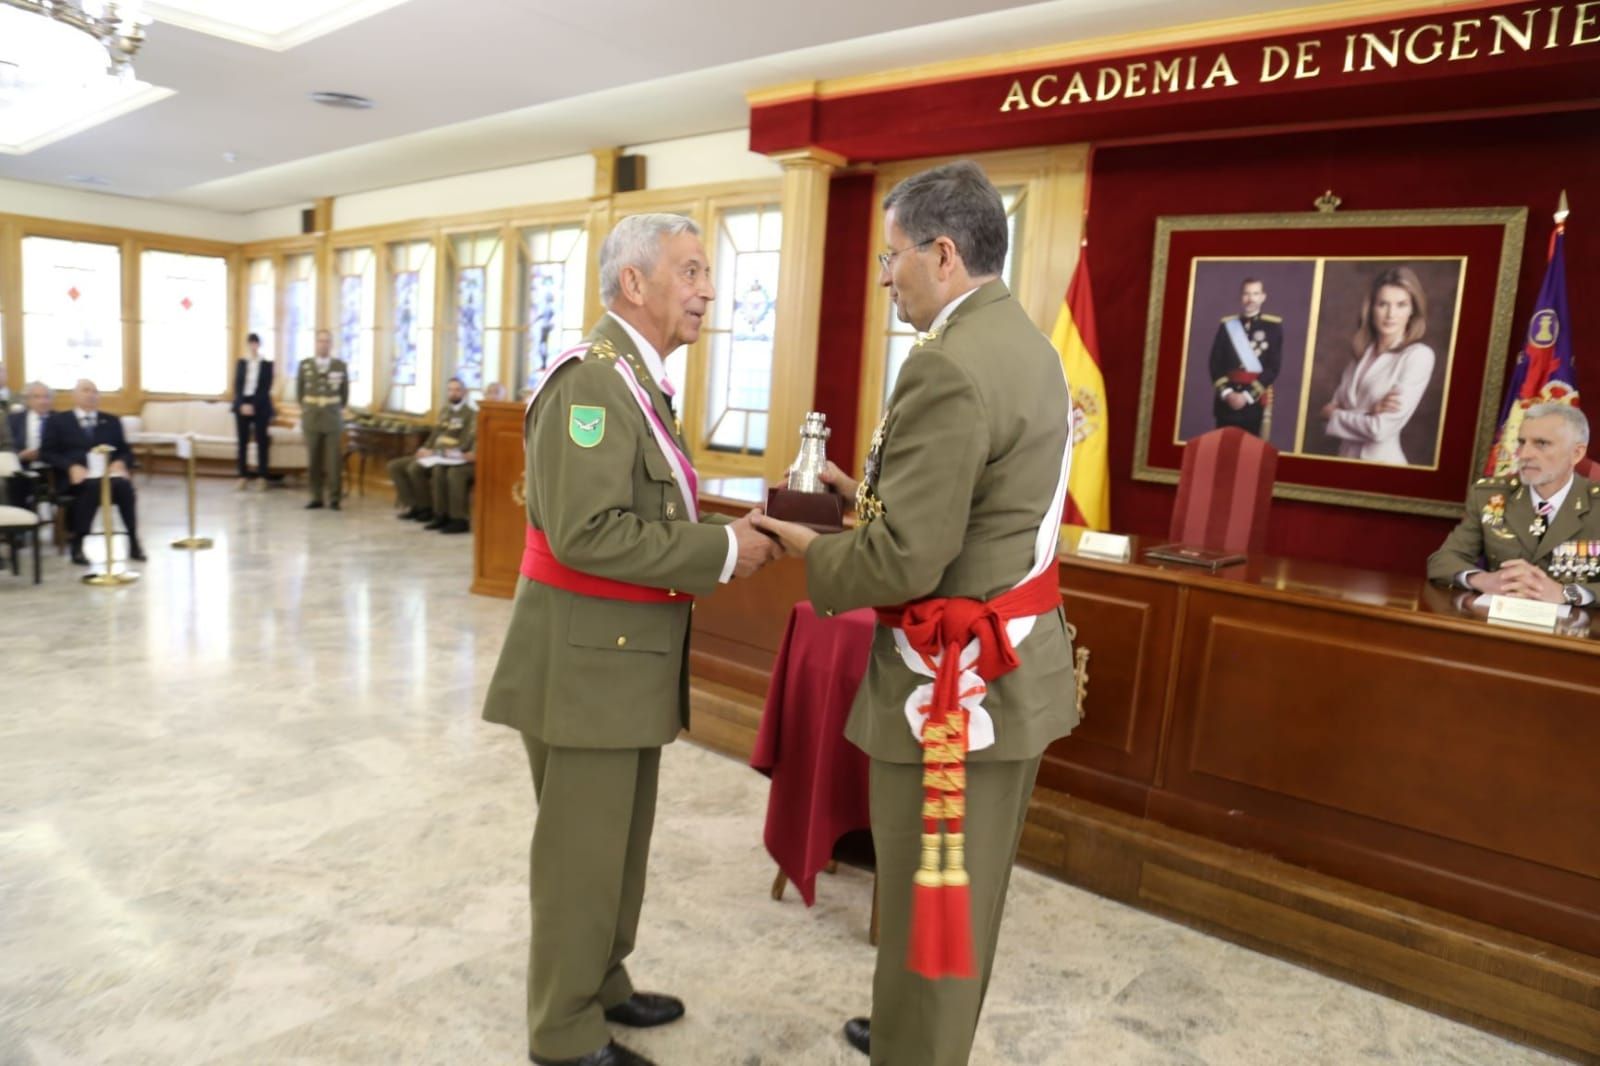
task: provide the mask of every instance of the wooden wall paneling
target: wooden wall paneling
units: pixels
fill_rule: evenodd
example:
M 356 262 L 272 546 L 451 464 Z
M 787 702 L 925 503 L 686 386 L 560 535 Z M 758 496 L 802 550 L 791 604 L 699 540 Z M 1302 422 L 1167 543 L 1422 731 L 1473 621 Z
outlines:
M 1489 629 L 1469 635 L 1193 589 L 1183 638 L 1164 789 L 1150 798 L 1149 816 L 1571 947 L 1600 954 L 1600 818 L 1600 775 L 1593 774 L 1593 752 L 1600 749 L 1600 675 L 1584 642 L 1565 652 Z
M 1090 569 L 1064 560 L 1060 568 L 1067 619 L 1078 631 L 1077 647 L 1089 650 L 1084 717 L 1070 736 L 1054 743 L 1046 753 L 1039 775 L 1041 784 L 1140 815 L 1149 786 L 1154 783 L 1173 656 L 1173 640 L 1181 591 L 1178 586 L 1135 579 L 1110 569 Z
M 524 542 L 525 510 L 519 503 L 524 467 L 522 404 L 490 401 L 479 404 L 476 453 L 476 479 L 473 494 L 473 579 L 470 592 L 508 598 L 514 595 Z

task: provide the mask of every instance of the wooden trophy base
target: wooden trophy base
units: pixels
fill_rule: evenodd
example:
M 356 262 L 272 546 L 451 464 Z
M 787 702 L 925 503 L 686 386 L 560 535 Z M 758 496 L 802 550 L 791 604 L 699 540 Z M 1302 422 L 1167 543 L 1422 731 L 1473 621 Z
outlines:
M 802 525 L 820 533 L 836 533 L 843 531 L 844 501 L 842 497 L 830 492 L 801 492 L 783 488 L 770 488 L 767 496 L 766 513 L 773 518 Z

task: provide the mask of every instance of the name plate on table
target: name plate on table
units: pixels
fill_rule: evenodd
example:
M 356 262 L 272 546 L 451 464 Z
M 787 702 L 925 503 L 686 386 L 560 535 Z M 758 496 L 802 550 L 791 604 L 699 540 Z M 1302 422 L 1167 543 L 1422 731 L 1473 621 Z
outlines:
M 1554 631 L 1560 619 L 1567 611 L 1566 605 L 1508 596 L 1494 595 L 1489 598 L 1489 608 L 1488 621 L 1496 624 L 1509 625 L 1546 631 Z
M 1080 536 L 1075 549 L 1076 555 L 1119 562 L 1128 562 L 1131 556 L 1131 541 L 1129 536 L 1095 531 L 1084 531 Z
M 193 456 L 193 437 L 190 435 L 183 435 L 178 437 L 175 443 L 176 458 L 187 460 Z

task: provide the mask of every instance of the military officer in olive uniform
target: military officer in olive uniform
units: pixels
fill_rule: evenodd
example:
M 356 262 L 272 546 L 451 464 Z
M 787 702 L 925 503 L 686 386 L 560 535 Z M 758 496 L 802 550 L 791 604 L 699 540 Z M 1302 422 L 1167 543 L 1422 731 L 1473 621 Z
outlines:
M 349 380 L 346 364 L 342 360 L 331 357 L 332 335 L 328 330 L 319 330 L 316 335 L 315 358 L 301 363 L 298 369 L 296 387 L 297 400 L 301 406 L 301 423 L 308 454 L 308 475 L 311 497 L 306 509 L 321 509 L 326 495 L 333 510 L 340 510 L 343 459 L 342 446 L 343 423 L 342 410 L 348 402 Z
M 477 410 L 467 402 L 465 384 L 457 377 L 447 382 L 447 402 L 432 433 L 414 455 L 397 458 L 388 464 L 388 473 L 396 490 L 397 502 L 404 508 L 399 518 L 427 523 L 426 528 L 451 533 L 467 532 L 467 497 L 472 480 Z M 430 466 L 418 461 L 441 453 L 448 457 L 465 459 L 461 464 Z
M 1480 479 L 1470 491 L 1464 518 L 1427 562 L 1430 580 L 1480 592 L 1582 606 L 1594 604 L 1600 597 L 1600 485 L 1575 473 L 1576 464 L 1584 457 L 1590 439 L 1587 417 L 1575 407 L 1557 402 L 1529 407 L 1517 429 L 1517 477 Z
M 832 488 L 856 495 L 859 524 L 851 531 L 827 536 L 762 516 L 757 525 L 778 535 L 789 553 L 805 557 L 810 600 L 823 614 L 941 598 L 990 602 L 1036 573 L 1049 582 L 1054 605 L 1036 617 L 1014 649 L 1021 665 L 990 683 L 982 704 L 992 722 L 993 742 L 967 756 L 965 793 L 965 860 L 970 882 L 975 978 L 928 979 L 907 969 L 913 874 L 918 870 L 923 828 L 923 748 L 908 722 L 908 697 L 927 679 L 906 666 L 897 630 L 877 626 L 868 670 L 847 723 L 846 736 L 870 756 L 871 822 L 877 860 L 880 934 L 870 1020 L 851 1019 L 844 1035 L 876 1065 L 959 1066 L 967 1061 L 992 968 L 1006 892 L 1041 754 L 1078 722 L 1072 653 L 1055 578 L 1055 553 L 1070 445 L 1071 403 L 1059 356 L 999 278 L 1007 246 L 1006 216 L 998 193 L 975 164 L 961 161 L 907 178 L 885 199 L 887 252 L 880 254 L 880 283 L 889 287 L 901 320 L 926 333 L 901 370 L 859 484 L 833 467 L 824 476 Z
M 610 1040 L 607 1023 L 643 1027 L 674 1021 L 685 1011 L 678 998 L 635 991 L 624 961 L 633 949 L 643 896 L 661 750 L 688 722 L 688 636 L 692 598 L 755 570 L 778 553 L 746 516 L 732 522 L 699 521 L 694 475 L 674 423 L 663 359 L 681 345 L 695 342 L 714 289 L 696 225 L 680 215 L 654 214 L 625 217 L 607 238 L 600 251 L 601 291 L 609 310 L 581 345 L 551 364 L 525 414 L 527 539 L 511 623 L 487 696 L 484 718 L 522 731 L 538 803 L 531 857 L 532 934 L 527 1003 L 531 1058 L 535 1063 L 636 1066 L 649 1060 Z
M 1257 436 L 1262 436 L 1266 406 L 1265 395 L 1276 379 L 1281 368 L 1283 333 L 1281 317 L 1261 312 L 1267 295 L 1260 279 L 1248 278 L 1240 286 L 1240 313 L 1224 317 L 1212 344 L 1209 363 L 1214 393 L 1214 416 L 1218 428 L 1235 426 Z

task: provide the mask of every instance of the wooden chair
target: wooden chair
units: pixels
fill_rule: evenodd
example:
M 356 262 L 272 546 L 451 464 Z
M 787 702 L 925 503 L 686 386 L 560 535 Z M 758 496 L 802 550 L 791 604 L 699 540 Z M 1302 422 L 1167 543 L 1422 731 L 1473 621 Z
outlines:
M 1237 427 L 1227 427 L 1204 433 L 1186 443 L 1169 537 L 1173 542 L 1225 552 L 1258 552 L 1264 549 L 1279 450 L 1266 441 Z

